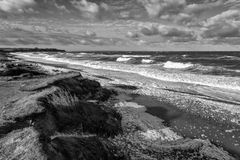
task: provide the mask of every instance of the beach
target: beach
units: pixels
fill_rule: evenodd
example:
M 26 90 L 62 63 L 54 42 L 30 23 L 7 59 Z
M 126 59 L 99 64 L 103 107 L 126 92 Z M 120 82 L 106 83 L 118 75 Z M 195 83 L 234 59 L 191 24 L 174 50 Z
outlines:
M 83 77 L 96 80 L 104 87 L 115 90 L 121 95 L 117 97 L 119 103 L 117 108 L 125 108 L 127 105 L 131 112 L 138 113 L 138 117 L 145 125 L 149 123 L 153 125 L 143 127 L 143 132 L 138 133 L 148 140 L 164 143 L 165 141 L 175 141 L 188 138 L 193 139 L 199 139 L 208 141 L 225 150 L 235 157 L 239 158 L 239 141 L 240 131 L 239 122 L 240 118 L 239 114 L 240 110 L 239 105 L 238 84 L 238 77 L 227 76 L 223 77 L 216 75 L 210 75 L 202 74 L 197 78 L 198 75 L 191 73 L 191 77 L 186 78 L 187 74 L 183 71 L 169 70 L 161 70 L 162 77 L 150 77 L 139 72 L 133 73 L 133 69 L 137 67 L 141 69 L 145 67 L 149 72 L 152 71 L 148 67 L 140 65 L 140 67 L 133 64 L 119 62 L 118 55 L 113 55 L 117 61 L 116 63 L 105 61 L 104 62 L 98 59 L 87 63 L 86 57 L 84 60 L 80 59 L 74 61 L 58 59 L 51 57 L 52 53 L 48 54 L 50 56 L 46 58 L 46 52 L 42 55 L 31 53 L 31 56 L 25 56 L 30 53 L 11 53 L 15 58 L 30 62 L 35 62 L 39 63 L 49 70 L 49 68 L 53 67 L 62 68 L 70 70 L 80 71 Z M 175 61 L 175 69 L 180 67 L 188 68 L 190 64 L 185 62 L 183 66 Z M 139 55 L 129 55 L 124 54 L 120 55 L 121 59 L 132 57 L 139 58 Z M 122 69 L 128 65 L 130 72 Z M 149 58 L 148 55 L 140 55 L 141 58 Z M 77 57 L 83 58 L 79 55 L 86 55 L 86 53 L 79 53 Z M 120 113 L 125 113 L 125 110 L 120 109 Z M 77 54 L 75 53 L 69 53 L 70 56 Z M 169 68 L 169 62 L 165 64 Z M 63 53 L 64 57 L 67 53 Z M 143 62 L 151 62 L 146 60 Z M 179 71 L 179 75 L 175 74 Z M 172 63 L 170 66 L 174 66 Z M 46 67 L 50 65 L 52 67 Z M 97 57 L 96 55 L 93 59 Z M 190 80 L 194 81 L 188 82 Z

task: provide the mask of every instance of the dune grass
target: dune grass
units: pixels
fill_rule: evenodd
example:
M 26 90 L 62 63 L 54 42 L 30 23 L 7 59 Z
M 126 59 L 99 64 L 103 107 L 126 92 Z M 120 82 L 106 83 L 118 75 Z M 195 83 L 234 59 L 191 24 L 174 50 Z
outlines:
M 78 97 L 76 95 L 72 94 L 68 91 L 64 89 L 62 89 L 56 92 L 57 93 L 52 94 L 47 97 L 48 100 L 47 101 L 51 103 L 56 109 L 61 110 L 59 109 L 63 110 L 67 110 L 65 111 L 69 110 L 70 111 L 77 110 L 77 107 L 80 101 Z
M 121 116 L 117 114 L 117 112 L 112 109 L 108 108 L 107 106 L 94 103 L 83 100 L 68 90 L 60 89 L 49 95 L 44 98 L 40 99 L 44 106 L 46 106 L 51 113 L 54 118 L 56 122 L 55 123 L 57 127 L 59 132 L 74 132 L 81 135 L 83 131 L 92 134 L 96 134 L 100 136 L 112 136 L 117 134 L 121 132 Z

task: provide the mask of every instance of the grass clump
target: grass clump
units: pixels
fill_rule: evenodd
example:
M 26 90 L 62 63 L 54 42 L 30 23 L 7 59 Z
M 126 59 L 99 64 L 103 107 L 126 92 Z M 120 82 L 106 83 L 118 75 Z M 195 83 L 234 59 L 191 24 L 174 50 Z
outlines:
M 96 134 L 102 136 L 112 136 L 117 134 L 121 132 L 121 117 L 112 109 L 104 105 L 100 105 L 95 103 L 84 101 L 80 99 L 76 95 L 71 93 L 67 90 L 61 89 L 43 99 L 42 100 L 45 106 L 47 106 L 51 112 L 51 115 L 53 115 L 56 122 L 55 123 L 57 126 L 59 132 L 75 132 L 80 135 L 83 132 L 87 132 L 92 134 Z
M 67 110 L 65 111 L 69 110 L 70 111 L 78 109 L 76 108 L 80 101 L 78 97 L 77 96 L 70 93 L 69 91 L 61 89 L 62 90 L 57 91 L 56 93 L 52 94 L 47 97 L 48 99 L 47 101 L 51 103 L 51 105 L 58 109 L 58 110 L 62 109 L 60 110 Z

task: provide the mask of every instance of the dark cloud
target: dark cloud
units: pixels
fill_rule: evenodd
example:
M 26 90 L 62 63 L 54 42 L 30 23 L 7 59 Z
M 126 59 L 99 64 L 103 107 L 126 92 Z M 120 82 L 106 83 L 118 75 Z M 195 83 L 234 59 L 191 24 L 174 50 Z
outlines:
M 159 34 L 158 27 L 157 29 L 158 26 L 157 25 L 149 24 L 148 25 L 144 25 L 140 27 L 140 31 L 143 35 L 150 36 Z
M 240 37 L 240 32 L 238 27 L 237 26 L 233 26 L 229 24 L 223 24 L 221 25 L 215 25 L 210 27 L 206 30 L 203 32 L 202 36 L 205 38 L 218 38 L 235 37 Z
M 149 24 L 145 26 L 141 26 L 141 28 L 140 30 L 143 35 L 147 36 L 151 36 L 158 35 L 165 38 L 166 40 L 171 41 L 185 42 L 188 41 L 195 41 L 197 37 L 196 33 L 193 31 L 189 29 L 176 27 L 172 26 L 161 25 L 153 24 Z
M 190 30 L 184 29 L 180 29 L 173 27 L 160 26 L 159 28 L 158 26 L 159 33 L 164 36 L 167 37 L 192 37 L 194 36 L 194 32 Z
M 210 18 L 204 23 L 204 29 L 203 27 L 202 37 L 205 38 L 219 38 L 236 37 L 240 37 L 240 10 L 229 10 Z
M 195 17 L 186 13 L 182 13 L 178 14 L 175 18 L 174 16 L 174 21 L 178 24 L 183 24 L 189 26 L 189 25 L 193 25 L 193 21 L 195 20 Z

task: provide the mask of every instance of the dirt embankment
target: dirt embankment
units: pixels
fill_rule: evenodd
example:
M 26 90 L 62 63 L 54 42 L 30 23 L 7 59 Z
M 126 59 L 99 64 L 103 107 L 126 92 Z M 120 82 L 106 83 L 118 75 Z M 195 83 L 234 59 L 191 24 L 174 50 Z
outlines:
M 69 73 L 55 76 L 44 77 L 36 79 L 1 82 L 1 86 L 8 85 L 8 88 L 1 88 L 1 96 L 6 96 L 7 92 L 11 92 L 9 96 L 12 95 L 13 99 L 9 98 L 4 100 L 1 106 L 0 125 L 0 159 L 77 159 L 124 159 L 124 155 L 117 152 L 117 147 L 106 138 L 122 133 L 120 115 L 112 109 L 103 104 L 114 93 L 101 87 L 99 83 L 91 80 L 85 79 L 78 73 Z M 15 95 L 9 90 L 15 90 Z
M 90 160 L 115 160 L 142 159 L 146 160 L 151 159 L 217 159 L 222 160 L 233 159 L 226 152 L 206 141 L 198 140 L 185 139 L 176 135 L 163 125 L 161 120 L 146 113 L 145 109 L 131 103 L 117 103 L 117 99 L 112 98 L 116 93 L 115 91 L 103 88 L 98 82 L 83 78 L 80 73 L 66 73 L 53 76 L 42 74 L 32 74 L 30 78 L 21 76 L 16 79 L 6 79 L 5 77 L 10 75 L 0 76 L 0 97 L 1 101 L 0 108 L 0 159 L 6 159 L 11 160 L 15 159 L 24 160 L 42 159 L 59 160 L 83 159 Z

